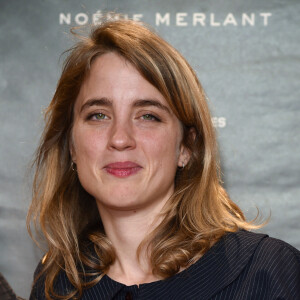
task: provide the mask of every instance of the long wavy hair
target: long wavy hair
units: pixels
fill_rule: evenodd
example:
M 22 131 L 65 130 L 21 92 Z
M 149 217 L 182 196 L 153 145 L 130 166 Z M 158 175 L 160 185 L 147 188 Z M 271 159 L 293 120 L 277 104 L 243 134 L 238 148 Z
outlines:
M 163 279 L 171 276 L 198 260 L 217 241 L 227 232 L 232 232 L 242 229 L 252 229 L 258 227 L 251 222 L 247 222 L 241 210 L 228 196 L 221 184 L 219 163 L 215 135 L 205 93 L 193 70 L 181 54 L 144 24 L 128 20 L 116 20 L 105 22 L 98 26 L 92 28 L 89 37 L 81 37 L 78 43 L 69 50 L 56 91 L 45 115 L 46 124 L 34 162 L 35 173 L 33 185 L 33 196 L 27 219 L 29 233 L 33 236 L 31 229 L 32 225 L 44 238 L 47 244 L 47 253 L 44 258 L 40 274 L 45 278 L 45 293 L 47 300 L 56 297 L 63 299 L 80 298 L 84 289 L 96 284 L 107 271 L 116 258 L 113 246 L 105 234 L 95 201 L 82 187 L 76 173 L 72 170 L 69 144 L 73 121 L 73 108 L 81 86 L 95 58 L 105 53 L 114 52 L 123 57 L 133 65 L 147 81 L 157 88 L 167 101 L 170 107 L 183 126 L 183 143 L 190 151 L 191 157 L 184 169 L 178 169 L 175 178 L 175 191 L 161 213 L 164 219 L 141 244 L 139 250 L 146 245 L 149 251 L 149 257 L 153 274 Z M 74 288 L 70 293 L 63 295 L 56 295 L 54 283 L 60 271 L 64 271 Z

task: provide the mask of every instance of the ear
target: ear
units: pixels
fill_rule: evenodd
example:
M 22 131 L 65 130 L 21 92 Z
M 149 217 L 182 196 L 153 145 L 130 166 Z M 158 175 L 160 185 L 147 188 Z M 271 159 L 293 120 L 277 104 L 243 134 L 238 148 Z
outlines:
M 190 159 L 190 151 L 183 145 L 181 145 L 180 148 L 180 154 L 178 160 L 178 167 L 183 167 L 187 165 Z
M 187 165 L 190 159 L 191 155 L 191 151 L 187 147 L 182 144 L 181 143 L 180 150 L 180 154 L 178 160 L 178 167 L 183 167 Z M 188 134 L 190 135 L 189 138 L 192 138 L 190 139 L 195 140 L 196 136 L 196 132 L 194 128 L 193 127 L 189 129 L 189 133 Z
M 69 141 L 69 149 L 71 158 L 74 163 L 76 163 L 76 153 L 74 145 L 73 136 L 72 138 L 72 133 L 71 133 Z

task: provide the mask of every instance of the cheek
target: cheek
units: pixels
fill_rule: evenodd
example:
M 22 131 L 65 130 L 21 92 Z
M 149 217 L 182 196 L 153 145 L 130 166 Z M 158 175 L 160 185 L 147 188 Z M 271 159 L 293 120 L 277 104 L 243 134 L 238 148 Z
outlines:
M 180 138 L 179 134 L 177 134 L 176 130 L 164 130 L 166 131 L 144 133 L 141 135 L 140 140 L 145 152 L 147 153 L 152 162 L 157 163 L 161 166 L 167 164 L 176 164 L 180 153 Z
M 101 135 L 99 131 L 89 130 L 91 131 L 76 129 L 78 130 L 74 130 L 73 139 L 74 150 L 76 154 L 76 159 L 79 164 L 81 160 L 86 162 L 92 160 L 96 160 L 99 156 L 99 154 L 103 148 L 103 139 L 104 141 L 103 135 Z

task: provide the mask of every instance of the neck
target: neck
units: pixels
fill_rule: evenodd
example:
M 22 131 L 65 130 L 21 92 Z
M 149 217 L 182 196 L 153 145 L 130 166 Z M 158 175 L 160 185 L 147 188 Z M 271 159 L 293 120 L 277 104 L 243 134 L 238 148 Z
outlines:
M 149 257 L 147 254 L 147 242 L 141 249 L 139 257 L 137 255 L 137 251 L 140 244 L 151 231 L 158 226 L 160 222 L 159 213 L 160 213 L 165 202 L 160 202 L 159 205 L 151 206 L 146 209 L 136 209 L 123 211 L 107 208 L 98 203 L 99 210 L 106 234 L 114 246 L 116 254 L 116 260 L 107 273 L 108 276 L 117 281 L 128 285 L 145 283 L 155 281 L 159 279 L 152 274 L 152 268 L 149 262 Z

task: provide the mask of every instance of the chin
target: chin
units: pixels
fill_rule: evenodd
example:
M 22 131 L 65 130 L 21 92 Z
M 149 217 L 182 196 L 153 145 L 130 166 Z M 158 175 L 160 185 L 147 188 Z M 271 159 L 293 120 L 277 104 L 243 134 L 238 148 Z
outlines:
M 137 195 L 136 191 L 128 191 L 128 189 L 127 188 L 124 192 L 124 189 L 115 187 L 115 188 L 109 190 L 115 192 L 105 193 L 104 194 L 98 193 L 103 197 L 95 197 L 96 201 L 100 204 L 101 207 L 106 207 L 111 209 L 128 210 L 136 209 L 141 207 L 143 202 L 141 199 L 143 197 Z

